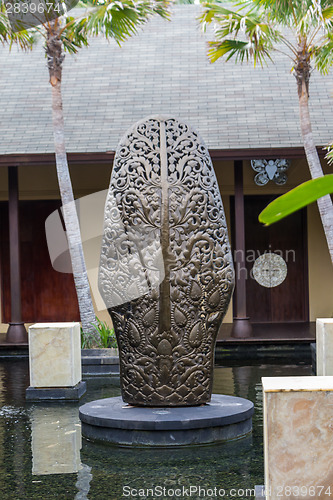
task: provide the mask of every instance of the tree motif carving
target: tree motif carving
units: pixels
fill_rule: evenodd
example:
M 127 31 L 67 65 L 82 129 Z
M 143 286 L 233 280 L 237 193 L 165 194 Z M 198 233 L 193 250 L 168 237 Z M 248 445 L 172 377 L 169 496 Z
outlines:
M 105 212 L 105 222 L 99 276 L 99 287 L 114 323 L 120 351 L 121 387 L 124 401 L 131 404 L 151 406 L 173 406 L 202 404 L 210 401 L 216 336 L 230 301 L 234 282 L 234 273 L 222 201 L 209 154 L 199 135 L 187 125 L 174 119 L 154 117 L 137 123 L 121 141 L 116 154 Z

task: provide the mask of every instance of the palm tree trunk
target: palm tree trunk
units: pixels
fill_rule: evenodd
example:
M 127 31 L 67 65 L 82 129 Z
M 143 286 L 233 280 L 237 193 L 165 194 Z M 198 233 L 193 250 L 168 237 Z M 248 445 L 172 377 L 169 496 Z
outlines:
M 63 110 L 61 88 L 62 64 L 64 57 L 62 53 L 62 44 L 59 35 L 59 19 L 50 24 L 47 39 L 47 49 L 48 63 L 52 93 L 52 115 L 54 138 L 56 165 L 59 186 L 63 208 L 63 213 L 74 279 L 83 331 L 92 335 L 97 338 L 97 333 L 92 325 L 95 321 L 95 315 L 86 268 L 83 251 L 79 223 L 74 199 L 65 146 Z
M 310 118 L 308 102 L 309 98 L 308 91 L 308 87 L 306 82 L 303 78 L 301 86 L 299 86 L 299 101 L 300 119 L 304 148 L 311 176 L 314 179 L 324 175 L 316 147 L 314 142 Z M 333 205 L 330 195 L 327 195 L 318 199 L 317 202 L 327 242 L 332 263 L 333 265 Z

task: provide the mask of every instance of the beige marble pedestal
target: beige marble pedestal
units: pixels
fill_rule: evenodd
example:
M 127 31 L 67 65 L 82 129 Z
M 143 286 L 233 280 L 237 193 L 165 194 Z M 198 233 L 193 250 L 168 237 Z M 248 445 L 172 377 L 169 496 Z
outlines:
M 321 318 L 316 320 L 316 368 L 318 376 L 333 376 L 333 318 Z M 333 497 L 333 491 L 332 494 Z
M 75 400 L 80 398 L 85 391 L 85 382 L 80 381 L 82 377 L 81 368 L 81 351 L 80 324 L 72 322 L 70 323 L 38 323 L 29 327 L 29 354 L 30 386 L 26 392 L 26 397 L 29 401 L 54 399 Z
M 266 500 L 278 500 L 284 498 L 301 499 L 328 499 L 333 496 L 333 377 L 313 377 L 266 377 L 262 379 L 264 403 L 264 438 L 265 482 Z

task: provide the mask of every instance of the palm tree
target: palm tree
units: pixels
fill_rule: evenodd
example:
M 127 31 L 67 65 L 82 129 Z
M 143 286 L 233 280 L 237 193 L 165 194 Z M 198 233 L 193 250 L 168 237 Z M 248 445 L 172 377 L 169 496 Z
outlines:
M 65 26 L 61 26 L 62 19 L 58 18 L 53 21 L 44 24 L 46 40 L 45 47 L 52 94 L 52 116 L 55 151 L 56 165 L 59 186 L 63 209 L 63 213 L 74 280 L 78 301 L 81 322 L 83 331 L 95 337 L 94 330 L 95 316 L 83 251 L 80 230 L 68 165 L 65 142 L 63 109 L 61 89 L 62 65 L 64 59 L 63 46 L 70 52 L 74 53 L 83 45 L 87 45 L 84 20 L 77 21 L 69 18 L 65 19 Z
M 101 4 L 98 0 L 92 0 L 91 7 L 82 18 L 59 18 L 44 24 L 46 40 L 45 46 L 52 92 L 52 113 L 57 173 L 63 208 L 63 212 L 69 248 L 83 331 L 94 338 L 98 337 L 94 325 L 96 320 L 84 258 L 79 225 L 68 166 L 65 143 L 64 124 L 61 84 L 64 55 L 64 49 L 70 53 L 76 53 L 79 48 L 88 44 L 88 35 L 103 33 L 106 38 L 113 38 L 120 44 L 132 35 L 136 33 L 138 28 L 146 23 L 152 15 L 157 14 L 164 17 L 168 16 L 166 0 L 147 0 L 115 2 L 111 0 Z
M 236 11 L 224 8 L 219 0 L 211 1 L 203 1 L 204 12 L 200 19 L 203 24 L 214 22 L 216 27 L 214 41 L 209 42 L 208 56 L 212 62 L 223 56 L 228 60 L 235 56 L 236 62 L 251 61 L 262 65 L 271 59 L 271 54 L 275 51 L 282 52 L 291 58 L 293 71 L 296 80 L 299 102 L 300 122 L 304 148 L 311 176 L 314 179 L 324 176 L 313 137 L 309 109 L 309 85 L 311 73 L 311 64 L 324 75 L 333 63 L 333 6 L 331 0 L 232 0 L 239 7 Z M 333 207 L 331 197 L 327 195 L 317 200 L 320 214 L 333 264 Z

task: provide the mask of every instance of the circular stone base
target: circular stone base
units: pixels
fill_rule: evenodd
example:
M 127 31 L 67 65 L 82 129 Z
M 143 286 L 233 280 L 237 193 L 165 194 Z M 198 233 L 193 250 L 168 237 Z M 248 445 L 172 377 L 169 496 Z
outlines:
M 135 407 L 124 403 L 121 397 L 115 397 L 93 401 L 80 407 L 79 415 L 82 422 L 82 435 L 92 441 L 99 441 L 121 446 L 156 446 L 161 447 L 197 445 L 216 443 L 241 437 L 249 433 L 252 429 L 253 403 L 247 399 L 223 395 L 212 395 L 211 402 L 203 406 L 165 408 L 149 407 Z

